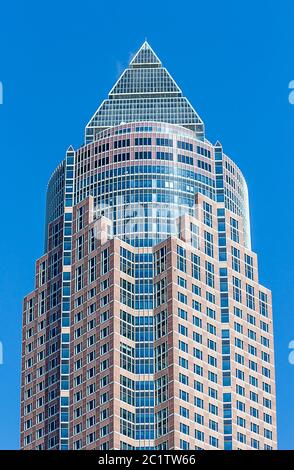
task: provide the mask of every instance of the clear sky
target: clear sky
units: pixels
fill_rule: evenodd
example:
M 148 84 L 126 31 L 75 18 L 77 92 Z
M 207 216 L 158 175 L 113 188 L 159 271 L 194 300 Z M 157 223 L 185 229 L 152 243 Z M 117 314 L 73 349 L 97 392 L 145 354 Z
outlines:
M 35 2 L 19 0 L 0 4 L 0 80 L 3 85 L 3 103 L 0 107 L 1 204 L 0 315 L 0 337 L 4 350 L 4 364 L 0 366 L 0 449 L 14 449 L 19 447 L 19 400 L 22 296 L 33 289 L 35 260 L 43 253 L 45 194 L 47 182 L 56 165 L 63 159 L 66 148 L 71 144 L 77 146 L 82 143 L 84 126 L 111 88 L 131 56 L 146 38 L 180 86 L 206 124 L 206 137 L 213 142 L 219 139 L 228 155 L 241 167 L 249 186 L 253 248 L 259 255 L 260 281 L 273 290 L 276 353 L 279 448 L 294 449 L 294 366 L 289 363 L 289 341 L 294 340 L 293 277 L 294 256 L 293 251 L 293 201 L 294 105 L 290 105 L 288 85 L 294 78 L 294 4 L 292 0 L 189 1 L 174 2 L 158 1 L 101 2 L 96 0 Z

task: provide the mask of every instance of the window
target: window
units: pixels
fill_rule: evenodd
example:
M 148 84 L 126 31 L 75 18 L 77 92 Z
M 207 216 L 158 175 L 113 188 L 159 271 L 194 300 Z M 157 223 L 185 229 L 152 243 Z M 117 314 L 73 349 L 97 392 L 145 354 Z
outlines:
M 179 308 L 178 309 L 178 316 L 183 319 L 186 320 L 187 320 L 187 311 L 183 310 L 185 309 Z
M 100 307 L 104 307 L 104 306 L 108 305 L 110 297 L 109 298 L 109 294 L 106 295 L 100 298 Z
M 237 433 L 237 440 L 242 443 L 245 444 L 246 444 L 246 435 L 242 433 L 238 432 Z
M 232 261 L 232 269 L 236 271 L 236 272 L 240 272 L 240 250 L 234 247 L 231 247 Z
M 122 247 L 120 249 L 120 267 L 121 271 L 129 275 L 130 276 L 134 277 L 134 254 L 130 251 Z
M 146 159 L 150 160 L 152 157 L 152 152 L 150 151 L 141 151 L 139 152 L 135 152 L 135 160 L 148 160 Z
M 156 372 L 158 372 L 168 367 L 168 351 L 167 342 L 164 342 L 155 347 L 155 367 Z
M 231 240 L 237 243 L 239 243 L 239 225 L 238 221 L 231 217 L 230 220 L 230 232 Z
M 134 308 L 134 292 L 135 288 L 134 284 L 126 280 L 121 278 L 120 281 L 120 302 L 132 308 Z
M 207 149 L 199 146 L 197 146 L 197 153 L 204 156 L 209 158 L 211 157 L 211 153 L 210 150 Z
M 109 286 L 109 278 L 107 278 L 103 280 L 100 283 L 100 288 L 101 292 L 102 292 L 108 288 Z
M 164 152 L 157 152 L 156 154 L 156 158 L 159 160 L 165 160 L 172 161 L 173 159 L 173 155 L 172 153 Z
M 96 257 L 92 257 L 94 258 L 90 258 L 88 262 L 88 282 L 89 284 L 95 281 L 96 279 L 96 267 L 97 263 L 96 261 Z
M 39 286 L 40 286 L 44 285 L 47 280 L 47 262 L 46 260 L 42 262 L 41 261 L 39 268 Z
M 191 240 L 191 244 L 194 248 L 199 249 L 200 249 L 200 243 L 199 230 L 199 226 L 192 223 L 190 225 Z
M 168 408 L 164 408 L 159 411 L 155 414 L 156 432 L 156 438 L 158 438 L 168 433 Z
M 113 161 L 114 163 L 127 161 L 130 160 L 130 153 L 118 153 L 113 156 Z
M 159 275 L 162 272 L 166 270 L 166 245 L 155 252 L 154 257 L 154 265 L 155 275 Z
M 157 340 L 166 335 L 168 330 L 168 315 L 167 310 L 163 310 L 155 315 L 154 320 L 154 328 L 155 338 L 153 339 Z
M 158 405 L 168 400 L 168 376 L 166 375 L 162 375 L 162 376 L 158 378 L 155 382 L 155 404 Z
M 189 402 L 189 393 L 185 391 L 180 389 L 179 391 L 179 395 L 180 399 L 184 401 Z
M 260 314 L 266 317 L 268 317 L 268 298 L 266 293 L 260 291 L 259 294 L 259 310 Z
M 205 253 L 206 254 L 209 256 L 213 257 L 214 255 L 213 239 L 213 235 L 210 232 L 204 231 Z
M 177 248 L 177 267 L 180 271 L 185 272 L 186 272 L 186 251 L 182 246 L 178 245 Z
M 178 277 L 178 285 L 183 288 L 186 289 L 187 287 L 187 281 L 183 278 L 179 276 Z
M 178 301 L 183 303 L 187 305 L 187 296 L 184 294 L 180 292 L 178 292 Z
M 83 287 L 83 266 L 81 265 L 77 267 L 75 273 L 75 288 L 76 292 L 82 289 Z
M 190 151 L 192 152 L 193 150 L 193 144 L 191 143 L 186 142 L 182 141 L 177 141 L 177 148 L 180 149 Z
M 55 282 L 50 286 L 50 307 L 52 308 L 56 306 L 58 302 L 58 297 L 59 283 Z
M 39 293 L 38 300 L 38 314 L 39 316 L 45 313 L 46 307 L 46 291 L 42 291 Z M 27 323 L 33 319 L 33 309 L 30 309 L 28 312 L 29 317 L 27 317 Z
M 209 442 L 211 446 L 218 448 L 219 444 L 219 442 L 217 438 L 213 436 L 209 436 Z
M 109 270 L 110 269 L 109 256 L 109 249 L 107 248 L 101 252 L 101 275 L 102 275 L 106 274 Z
M 178 162 L 186 164 L 193 166 L 194 163 L 193 158 L 194 157 L 186 156 L 187 155 L 178 154 Z
M 95 250 L 95 233 L 94 228 L 92 228 L 89 230 L 88 239 L 88 249 L 89 253 Z
M 189 426 L 183 423 L 180 423 L 180 432 L 184 434 L 189 435 Z
M 138 138 L 135 138 L 135 146 L 140 146 L 151 145 L 152 143 L 152 139 L 149 137 L 142 137 Z
M 189 419 L 189 409 L 182 406 L 180 406 L 180 415 L 184 417 L 185 418 Z
M 214 276 L 214 265 L 207 261 L 205 261 L 205 269 L 206 279 L 206 283 L 209 287 L 213 288 L 215 287 Z
M 233 277 L 233 296 L 234 300 L 241 303 L 242 301 L 241 281 L 240 279 L 234 276 Z
M 253 257 L 250 256 L 246 254 L 244 255 L 245 267 L 245 274 L 247 278 L 253 280 Z
M 255 308 L 254 291 L 254 287 L 248 284 L 246 284 L 246 303 L 247 307 L 254 310 Z
M 156 141 L 156 145 L 159 146 L 164 146 L 173 147 L 173 141 L 172 139 L 162 138 L 157 138 Z
M 114 141 L 114 149 L 126 147 L 129 147 L 130 145 L 130 139 L 124 139 L 120 140 Z
M 193 278 L 198 279 L 196 280 L 201 280 L 200 263 L 200 257 L 193 253 L 191 254 L 192 270 L 192 274 Z
M 84 235 L 82 235 L 78 237 L 76 243 L 76 256 L 77 260 L 81 260 L 84 256 Z
M 84 226 L 84 206 L 83 206 L 78 209 L 77 218 L 77 231 L 81 230 Z
M 184 450 L 188 450 L 190 449 L 190 445 L 189 442 L 186 441 L 182 439 L 180 439 L 180 449 Z
M 163 304 L 167 302 L 167 280 L 168 279 L 164 278 L 159 281 L 155 283 L 154 288 L 155 303 L 155 307 L 158 307 Z
M 196 429 L 195 432 L 195 439 L 199 440 L 200 441 L 204 441 L 204 432 Z
M 211 165 L 208 163 L 201 160 L 197 160 L 197 164 L 198 168 L 200 168 L 206 171 L 211 172 Z
M 109 142 L 105 142 L 107 143 L 100 144 L 98 148 L 96 146 L 95 150 L 95 153 L 103 153 L 107 151 L 109 151 Z
M 212 227 L 212 205 L 211 205 L 204 201 L 203 204 L 203 220 L 206 225 L 210 227 Z

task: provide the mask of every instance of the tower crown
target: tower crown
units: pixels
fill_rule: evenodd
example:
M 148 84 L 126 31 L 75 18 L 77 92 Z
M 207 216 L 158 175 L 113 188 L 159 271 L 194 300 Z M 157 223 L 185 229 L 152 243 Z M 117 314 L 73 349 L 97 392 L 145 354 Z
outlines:
M 204 124 L 177 84 L 171 76 L 149 44 L 145 41 L 130 62 L 129 66 L 125 69 L 109 93 L 108 99 L 104 100 L 87 125 L 85 132 L 85 143 L 94 142 L 96 134 L 107 128 L 124 123 L 145 121 L 162 122 L 183 126 L 194 131 L 198 139 L 204 140 Z

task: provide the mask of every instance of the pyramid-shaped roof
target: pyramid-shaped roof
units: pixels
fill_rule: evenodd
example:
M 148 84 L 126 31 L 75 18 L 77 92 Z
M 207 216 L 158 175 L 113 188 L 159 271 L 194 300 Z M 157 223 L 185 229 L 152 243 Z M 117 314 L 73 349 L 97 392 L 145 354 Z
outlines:
M 175 124 L 194 130 L 198 139 L 204 139 L 204 124 L 200 118 L 169 73 L 162 65 L 159 59 L 146 40 L 131 61 L 128 68 L 123 72 L 111 90 L 108 98 L 100 106 L 86 127 L 86 143 L 95 140 L 96 134 L 105 129 L 123 123 L 145 121 L 151 121 Z
M 138 51 L 134 56 L 130 63 L 130 67 L 135 67 L 145 65 L 149 65 L 158 66 L 162 65 L 161 62 L 147 41 L 145 41 L 142 45 L 140 49 Z

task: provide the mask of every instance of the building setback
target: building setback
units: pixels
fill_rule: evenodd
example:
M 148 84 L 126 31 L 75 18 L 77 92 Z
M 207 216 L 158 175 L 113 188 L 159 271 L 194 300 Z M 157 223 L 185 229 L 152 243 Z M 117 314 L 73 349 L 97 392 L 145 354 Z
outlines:
M 35 289 L 23 299 L 23 319 L 21 410 L 21 448 L 26 449 L 276 449 L 275 376 L 271 292 L 259 283 L 257 257 L 251 250 L 250 225 L 247 186 L 241 171 L 223 151 L 220 141 L 213 145 L 205 137 L 204 124 L 148 43 L 144 43 L 86 126 L 84 145 L 77 149 L 69 147 L 63 160 L 51 176 L 47 189 L 45 253 L 36 263 Z

